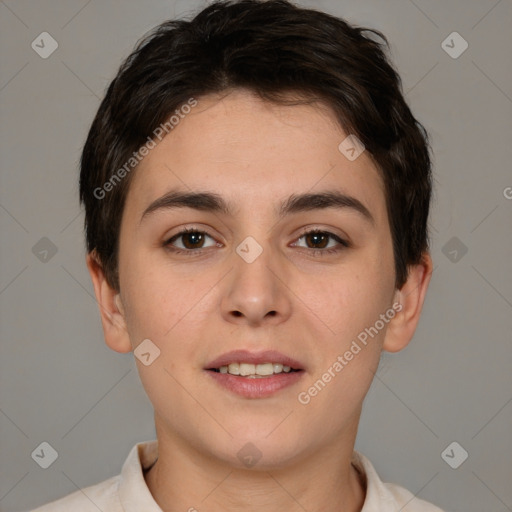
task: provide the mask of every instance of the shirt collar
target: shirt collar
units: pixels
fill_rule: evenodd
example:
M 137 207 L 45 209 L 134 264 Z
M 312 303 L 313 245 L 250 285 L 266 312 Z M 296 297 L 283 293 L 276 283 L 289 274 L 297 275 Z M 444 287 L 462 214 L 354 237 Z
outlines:
M 143 471 L 154 463 L 158 455 L 158 440 L 145 442 L 136 444 L 130 452 L 122 468 L 119 485 L 119 496 L 123 510 L 126 512 L 139 512 L 142 510 L 145 512 L 163 512 L 155 501 L 145 481 L 144 475 Z
M 366 494 L 364 503 L 361 512 L 394 512 L 396 509 L 396 500 L 390 491 L 381 480 L 371 462 L 362 454 L 354 450 L 352 458 L 352 464 L 361 475 L 366 483 Z
M 153 465 L 158 455 L 158 440 L 137 443 L 130 452 L 122 468 L 119 485 L 119 496 L 124 512 L 139 512 L 143 510 L 147 512 L 163 512 L 156 502 L 145 482 L 144 471 Z M 370 461 L 360 453 L 354 450 L 352 458 L 352 464 L 361 475 L 363 480 L 366 484 L 366 496 L 361 512 L 393 512 L 395 501 L 394 497 L 381 480 Z

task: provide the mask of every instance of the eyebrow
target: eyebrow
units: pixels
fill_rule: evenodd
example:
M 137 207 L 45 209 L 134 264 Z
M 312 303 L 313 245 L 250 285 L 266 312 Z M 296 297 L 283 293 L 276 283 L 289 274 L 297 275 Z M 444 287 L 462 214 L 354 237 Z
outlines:
M 356 212 L 369 223 L 374 224 L 374 219 L 368 208 L 360 201 L 353 197 L 337 191 L 324 191 L 316 193 L 293 194 L 283 201 L 276 212 L 278 217 L 282 218 L 287 215 L 331 208 L 344 209 L 349 209 Z M 207 212 L 220 213 L 230 216 L 234 216 L 234 208 L 219 194 L 211 192 L 188 192 L 176 190 L 171 190 L 151 203 L 144 211 L 140 219 L 140 223 L 152 214 L 158 211 L 179 208 L 189 208 Z

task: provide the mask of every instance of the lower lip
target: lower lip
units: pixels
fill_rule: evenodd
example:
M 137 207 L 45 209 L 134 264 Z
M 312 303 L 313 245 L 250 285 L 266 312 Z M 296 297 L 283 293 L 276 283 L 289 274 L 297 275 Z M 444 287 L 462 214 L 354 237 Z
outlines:
M 230 391 L 246 398 L 264 398 L 269 397 L 281 390 L 294 384 L 301 378 L 304 371 L 300 371 L 285 373 L 275 374 L 271 376 L 260 378 L 251 378 L 243 377 L 206 370 L 209 375 L 219 384 Z

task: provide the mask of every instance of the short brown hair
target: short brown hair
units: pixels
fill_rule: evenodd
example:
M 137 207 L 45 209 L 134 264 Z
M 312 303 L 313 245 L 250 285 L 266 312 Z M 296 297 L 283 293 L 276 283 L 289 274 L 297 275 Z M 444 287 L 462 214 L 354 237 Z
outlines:
M 111 287 L 119 291 L 118 258 L 120 226 L 126 198 L 133 173 L 122 172 L 123 179 L 113 181 L 133 155 L 176 110 L 193 98 L 237 88 L 248 88 L 265 100 L 278 103 L 290 103 L 290 94 L 324 102 L 332 109 L 345 132 L 356 135 L 363 143 L 380 170 L 385 186 L 387 208 L 393 244 L 397 287 L 401 288 L 407 277 L 409 265 L 419 263 L 428 246 L 427 226 L 432 186 L 428 136 L 422 125 L 414 118 L 403 96 L 400 77 L 386 57 L 387 39 L 379 31 L 354 26 L 337 17 L 316 10 L 301 8 L 285 0 L 233 0 L 212 3 L 190 20 L 172 20 L 164 22 L 143 38 L 122 65 L 107 91 L 90 129 L 81 157 L 80 200 L 84 205 L 87 251 L 96 253 Z

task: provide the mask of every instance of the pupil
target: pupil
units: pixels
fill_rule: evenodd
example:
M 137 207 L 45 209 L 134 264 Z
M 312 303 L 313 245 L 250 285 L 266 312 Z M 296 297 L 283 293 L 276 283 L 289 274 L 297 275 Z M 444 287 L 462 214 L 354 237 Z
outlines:
M 184 243 L 185 247 L 190 248 L 195 248 L 195 245 L 197 245 L 197 243 L 201 242 L 203 238 L 203 234 L 196 232 L 192 232 L 194 233 L 186 233 L 184 237 Z M 191 244 L 188 243 L 189 240 L 193 240 Z M 188 246 L 192 245 L 192 247 Z
M 192 232 L 184 235 L 184 244 L 187 248 L 194 247 L 203 240 L 203 235 L 198 232 Z M 308 235 L 307 236 L 308 243 L 312 241 L 313 245 L 321 244 L 321 248 L 324 248 L 328 237 L 324 234 L 320 233 L 313 233 Z M 319 239 L 323 240 L 320 243 Z
M 319 238 L 323 238 L 324 243 L 321 245 L 321 249 L 322 248 L 326 246 L 326 240 L 328 237 L 324 234 L 318 233 L 315 233 L 307 235 L 308 240 L 309 242 L 312 238 L 314 240 L 312 244 L 316 245 L 319 243 L 317 239 Z

